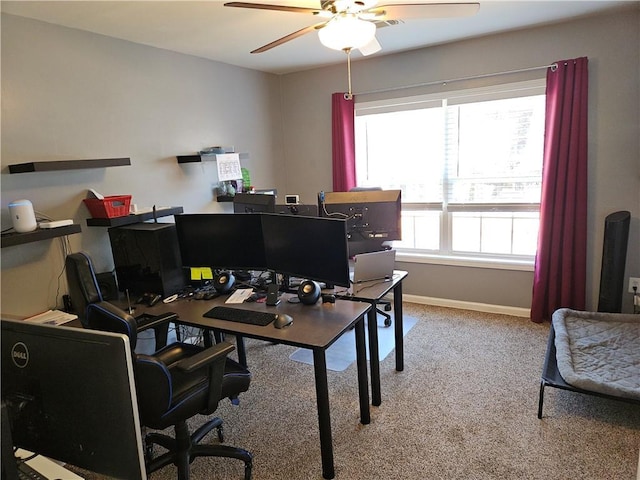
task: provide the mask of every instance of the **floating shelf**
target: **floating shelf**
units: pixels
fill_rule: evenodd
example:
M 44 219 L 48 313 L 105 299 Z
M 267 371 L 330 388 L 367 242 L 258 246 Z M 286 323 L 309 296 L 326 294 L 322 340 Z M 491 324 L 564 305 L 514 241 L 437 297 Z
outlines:
M 213 153 L 211 154 L 200 154 L 182 155 L 176 156 L 178 164 L 187 163 L 194 163 L 206 161 L 216 161 L 216 156 L 223 153 Z M 248 153 L 238 153 L 240 161 L 241 160 L 246 160 L 250 157 Z M 238 152 L 227 152 L 230 153 L 236 153 Z
M 102 168 L 120 166 L 127 166 L 131 165 L 131 161 L 128 157 L 126 158 L 94 159 L 74 160 L 50 161 L 46 161 L 30 162 L 26 163 L 9 165 L 9 173 L 12 174 L 34 172 L 56 171 L 77 169 L 94 168 Z
M 154 219 L 154 212 L 147 212 L 139 214 L 133 214 L 121 217 L 107 218 L 90 218 L 86 220 L 88 226 L 97 227 L 115 227 L 138 223 Z M 164 217 L 173 215 L 183 213 L 183 207 L 169 207 L 169 208 L 156 209 L 155 216 L 157 218 Z
M 32 232 L 21 233 L 15 232 L 2 234 L 1 239 L 1 247 L 3 248 L 23 244 L 74 234 L 81 232 L 81 227 L 78 223 L 66 226 L 48 229 L 37 229 Z
M 216 161 L 216 154 L 194 154 L 192 155 L 184 155 L 176 156 L 178 164 L 187 163 L 193 163 L 205 161 Z
M 234 196 L 225 195 L 223 196 L 217 196 L 216 198 L 217 202 L 233 202 L 234 200 Z

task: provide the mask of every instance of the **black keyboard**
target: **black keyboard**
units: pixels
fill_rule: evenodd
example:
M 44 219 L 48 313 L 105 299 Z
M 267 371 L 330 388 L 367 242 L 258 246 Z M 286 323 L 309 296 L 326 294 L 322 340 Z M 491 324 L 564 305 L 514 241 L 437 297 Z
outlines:
M 275 320 L 276 314 L 272 313 L 254 311 L 222 306 L 214 307 L 203 315 L 205 317 L 242 323 L 263 326 L 267 325 Z
M 20 462 L 18 465 L 18 480 L 48 480 L 48 478 L 37 471 L 28 465 L 24 462 Z

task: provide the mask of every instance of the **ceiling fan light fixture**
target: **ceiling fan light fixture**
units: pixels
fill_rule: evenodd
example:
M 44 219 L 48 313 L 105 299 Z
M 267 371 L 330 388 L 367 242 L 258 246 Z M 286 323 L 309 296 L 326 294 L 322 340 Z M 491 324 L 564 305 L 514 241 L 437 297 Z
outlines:
M 355 15 L 351 14 L 346 14 L 335 18 L 318 31 L 318 35 L 321 43 L 328 48 L 341 51 L 347 49 L 356 49 L 368 44 L 375 37 L 376 27 L 374 23 L 362 20 Z

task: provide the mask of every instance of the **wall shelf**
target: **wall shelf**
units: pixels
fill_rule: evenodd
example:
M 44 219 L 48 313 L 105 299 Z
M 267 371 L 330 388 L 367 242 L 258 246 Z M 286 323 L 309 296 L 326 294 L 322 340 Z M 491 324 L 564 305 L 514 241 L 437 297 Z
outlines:
M 146 212 L 139 214 L 131 214 L 126 216 L 110 218 L 90 218 L 86 220 L 87 225 L 93 227 L 114 227 L 143 222 L 154 219 L 154 212 Z M 183 213 L 183 207 L 171 207 L 167 208 L 160 208 L 156 210 L 156 218 L 164 217 L 173 215 Z
M 82 232 L 79 223 L 66 226 L 48 229 L 36 229 L 35 231 L 23 233 L 14 232 L 2 234 L 1 239 L 1 247 L 3 248 L 23 244 L 59 237 Z
M 182 155 L 176 156 L 178 164 L 187 163 L 193 163 L 205 161 L 216 161 L 216 154 L 193 154 L 191 155 Z
M 216 156 L 223 153 L 212 153 L 210 154 L 200 154 L 180 155 L 176 156 L 178 164 L 187 163 L 194 163 L 206 161 L 216 161 Z M 238 153 L 240 161 L 241 160 L 246 160 L 250 157 L 248 153 Z M 226 152 L 229 153 L 236 153 L 238 152 Z
M 34 172 L 56 171 L 77 169 L 94 168 L 102 168 L 120 166 L 128 166 L 132 164 L 130 158 L 126 157 L 124 158 L 94 159 L 74 160 L 50 161 L 40 161 L 9 165 L 9 173 L 12 174 Z

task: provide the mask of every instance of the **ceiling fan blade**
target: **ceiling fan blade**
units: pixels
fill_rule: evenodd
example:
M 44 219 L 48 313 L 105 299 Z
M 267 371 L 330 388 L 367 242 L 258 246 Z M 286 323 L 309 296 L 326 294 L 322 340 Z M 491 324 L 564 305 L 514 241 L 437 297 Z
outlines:
M 376 53 L 382 49 L 381 45 L 380 44 L 374 36 L 371 41 L 365 45 L 359 48 L 358 49 L 363 56 L 367 56 Z
M 375 14 L 375 20 L 406 19 L 431 18 L 462 17 L 475 15 L 479 9 L 481 4 L 474 2 L 468 3 L 434 3 L 412 4 L 398 4 L 382 5 L 366 10 L 366 14 Z
M 275 47 L 281 45 L 285 43 L 301 36 L 325 25 L 326 21 L 321 23 L 305 27 L 297 31 L 280 38 L 270 43 L 256 49 L 249 53 L 262 53 Z
M 322 10 L 312 8 L 280 5 L 264 4 L 259 3 L 237 2 L 228 2 L 223 5 L 229 7 L 234 7 L 255 9 L 270 10 L 290 12 L 299 13 L 305 13 L 318 14 Z

